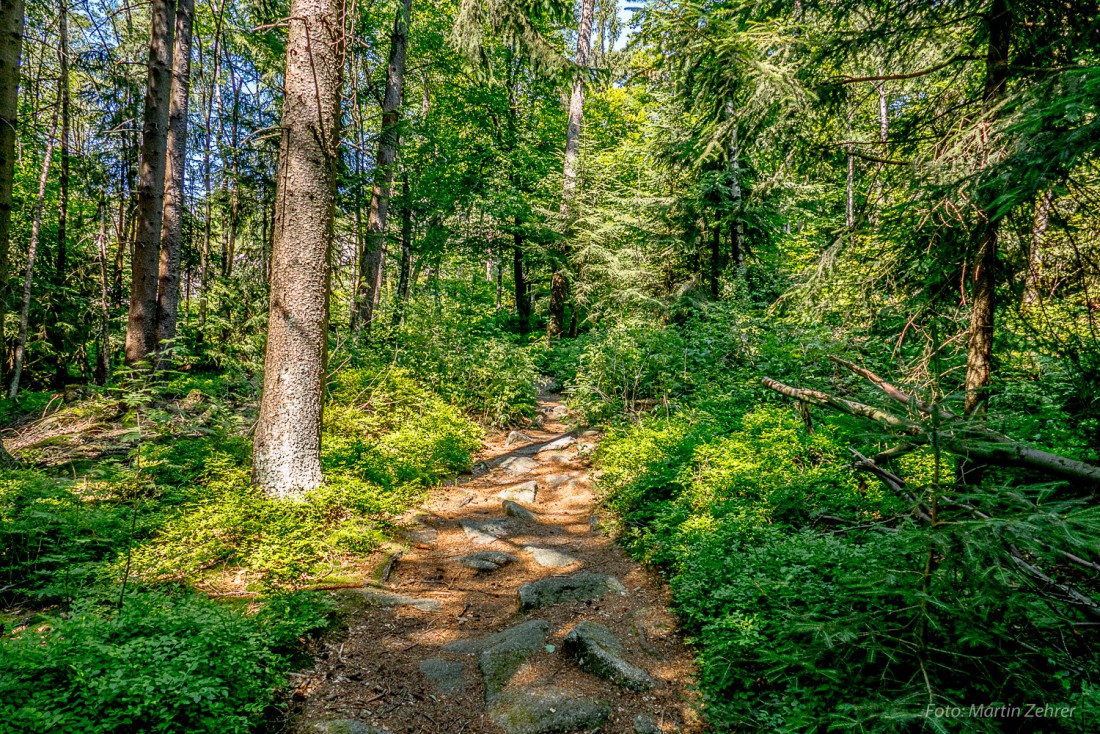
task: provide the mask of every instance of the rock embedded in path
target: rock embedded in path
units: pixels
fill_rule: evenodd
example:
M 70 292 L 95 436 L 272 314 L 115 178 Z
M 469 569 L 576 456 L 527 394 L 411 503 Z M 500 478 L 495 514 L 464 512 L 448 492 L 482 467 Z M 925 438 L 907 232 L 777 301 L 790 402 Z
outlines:
M 638 714 L 633 721 L 633 728 L 634 734 L 662 734 L 662 731 L 653 718 L 645 714 Z
M 516 431 L 510 431 L 505 442 L 505 447 L 510 446 L 516 443 L 528 443 L 532 441 L 531 437 L 524 433 Z
M 530 473 L 539 467 L 539 462 L 525 456 L 508 457 L 500 463 L 500 467 L 506 472 L 516 476 Z
M 623 659 L 624 649 L 620 641 L 606 626 L 590 621 L 584 621 L 574 627 L 563 639 L 563 650 L 577 661 L 579 667 L 589 673 L 608 680 L 632 691 L 644 691 L 654 687 L 654 681 L 645 671 Z
M 628 592 L 619 580 L 611 576 L 586 572 L 581 572 L 568 576 L 547 578 L 525 584 L 519 588 L 518 593 L 521 612 L 528 611 L 564 602 L 594 600 L 613 592 L 627 597 Z
M 479 653 L 512 639 L 545 640 L 549 634 L 550 630 L 549 623 L 543 620 L 530 620 L 477 640 L 460 640 L 446 644 L 442 647 L 447 652 L 467 654 Z
M 525 546 L 524 551 L 530 554 L 538 565 L 543 567 L 554 568 L 567 566 L 577 562 L 578 559 L 566 553 L 550 548 L 544 548 L 533 546 Z
M 464 673 L 465 667 L 462 663 L 449 661 L 441 658 L 430 658 L 421 662 L 419 666 L 421 672 L 432 685 L 437 692 L 443 695 L 450 695 L 460 692 L 465 686 Z
M 315 723 L 311 729 L 317 734 L 391 734 L 387 731 L 367 724 L 361 721 L 350 719 L 342 719 Z
M 497 551 L 479 551 L 474 553 L 450 559 L 462 564 L 461 565 L 481 571 L 495 571 L 507 564 L 516 561 L 516 557 L 508 553 Z
M 489 544 L 508 534 L 509 529 L 505 521 L 501 519 L 483 519 L 481 520 L 461 520 L 460 524 L 467 537 L 476 544 Z
M 440 612 L 444 607 L 438 600 L 429 598 L 416 598 L 388 592 L 372 587 L 358 587 L 350 589 L 343 590 L 342 595 L 347 596 L 354 594 L 355 598 L 361 599 L 369 606 L 388 607 L 408 606 L 426 612 Z
M 522 521 L 531 522 L 536 520 L 536 516 L 531 510 L 516 502 L 509 500 L 503 500 L 502 505 L 505 514 Z
M 554 464 L 569 464 L 573 459 L 573 457 L 563 454 L 554 454 L 544 457 L 544 459 L 547 463 Z
M 538 490 L 538 483 L 534 479 L 505 489 L 500 491 L 497 496 L 503 500 L 508 500 L 528 504 L 534 504 L 535 502 Z
M 552 488 L 557 488 L 568 484 L 574 480 L 573 475 L 567 474 L 552 474 L 542 478 L 543 482 L 548 486 Z
M 538 449 L 537 454 L 554 451 L 562 451 L 577 443 L 575 436 L 567 435 L 553 441 Z
M 592 698 L 573 696 L 557 688 L 546 687 L 535 690 L 521 688 L 503 692 L 489 705 L 490 719 L 509 734 L 546 734 L 576 732 L 590 732 L 602 726 L 611 715 L 611 707 Z

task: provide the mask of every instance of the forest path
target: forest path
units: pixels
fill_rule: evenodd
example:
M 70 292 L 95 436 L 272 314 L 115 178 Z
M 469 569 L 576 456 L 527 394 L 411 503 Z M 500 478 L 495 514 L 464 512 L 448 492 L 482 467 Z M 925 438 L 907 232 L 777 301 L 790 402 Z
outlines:
M 588 457 L 598 437 L 591 431 L 576 437 L 561 420 L 568 414 L 555 395 L 540 396 L 541 429 L 490 436 L 477 459 L 474 475 L 439 490 L 411 518 L 405 547 L 379 584 L 337 592 L 349 613 L 347 634 L 327 640 L 312 669 L 298 676 L 295 691 L 297 731 L 303 734 L 435 734 L 527 734 L 594 730 L 614 734 L 699 731 L 689 688 L 693 658 L 679 637 L 666 588 L 598 529 L 597 503 L 590 489 Z M 579 622 L 597 622 L 611 631 L 586 625 L 563 647 L 563 639 Z M 520 506 L 506 514 L 506 497 Z

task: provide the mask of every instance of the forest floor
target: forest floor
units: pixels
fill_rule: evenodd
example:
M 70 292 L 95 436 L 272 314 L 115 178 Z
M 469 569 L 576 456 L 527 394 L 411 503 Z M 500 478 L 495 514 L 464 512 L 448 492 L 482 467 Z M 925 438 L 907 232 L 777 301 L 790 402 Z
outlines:
M 599 730 L 608 734 L 700 731 L 691 685 L 693 655 L 684 645 L 670 610 L 667 586 L 632 560 L 599 528 L 598 506 L 590 487 L 590 455 L 598 436 L 590 431 L 576 437 L 562 421 L 568 413 L 555 394 L 540 397 L 541 426 L 536 430 L 489 435 L 471 474 L 437 490 L 407 521 L 406 542 L 383 567 L 376 585 L 337 591 L 346 615 L 346 627 L 322 640 L 312 668 L 296 676 L 292 697 L 297 732 L 425 734 L 526 733 Z M 563 637 L 585 620 L 606 626 L 622 647 L 596 630 L 604 652 L 592 649 L 590 636 L 568 650 L 587 650 L 588 670 L 608 672 L 606 651 L 611 653 L 612 678 L 633 680 L 633 691 L 583 669 L 563 647 Z M 530 583 L 525 598 L 546 606 L 521 612 L 520 587 Z M 505 507 L 509 496 L 521 507 Z

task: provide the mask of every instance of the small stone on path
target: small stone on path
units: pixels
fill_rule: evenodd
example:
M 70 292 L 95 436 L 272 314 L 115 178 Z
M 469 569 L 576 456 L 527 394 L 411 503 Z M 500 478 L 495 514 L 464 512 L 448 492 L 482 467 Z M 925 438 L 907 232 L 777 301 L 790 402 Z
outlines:
M 556 464 L 567 464 L 572 462 L 573 457 L 562 454 L 553 454 L 543 458 L 547 463 Z
M 633 721 L 633 730 L 635 734 L 662 734 L 662 731 L 652 717 L 645 714 L 638 714 Z
M 624 652 L 622 644 L 606 626 L 590 621 L 584 621 L 577 625 L 563 638 L 563 650 L 577 661 L 579 667 L 587 672 L 610 681 L 630 690 L 639 691 L 650 690 L 655 684 L 651 677 L 643 670 L 625 660 L 622 656 Z
M 421 672 L 428 680 L 439 694 L 450 695 L 461 691 L 465 686 L 464 675 L 465 667 L 462 663 L 449 661 L 441 658 L 430 658 L 421 662 L 419 666 Z
M 552 474 L 542 478 L 546 485 L 552 488 L 557 488 L 567 484 L 575 478 L 569 474 Z
M 611 714 L 611 707 L 592 698 L 572 696 L 557 688 L 548 687 L 540 690 L 518 689 L 503 692 L 490 704 L 489 711 L 491 720 L 510 734 L 543 734 L 593 731 L 603 725 Z
M 532 441 L 531 437 L 524 433 L 516 431 L 513 431 L 509 433 L 505 442 L 505 446 L 510 446 L 516 443 L 521 442 L 528 443 Z
M 607 575 L 583 572 L 568 576 L 547 578 L 525 584 L 519 588 L 518 593 L 521 613 L 563 602 L 595 600 L 611 592 L 625 596 L 629 593 L 619 580 Z
M 509 500 L 504 500 L 502 504 L 503 509 L 506 515 L 510 516 L 522 521 L 529 522 L 535 521 L 536 517 L 533 512 L 519 503 Z
M 539 467 L 539 462 L 525 456 L 507 457 L 499 466 L 508 474 L 519 475 L 530 473 Z
M 567 566 L 577 562 L 578 559 L 570 555 L 552 548 L 544 548 L 533 546 L 525 546 L 524 551 L 530 553 L 537 564 L 543 567 L 555 568 Z
M 405 536 L 411 543 L 431 547 L 436 544 L 438 537 L 438 533 L 434 528 L 426 527 L 420 527 L 403 532 Z
M 383 591 L 372 587 L 361 587 L 346 590 L 365 600 L 369 606 L 388 607 L 408 606 L 426 612 L 440 612 L 443 608 L 442 603 L 435 599 L 425 598 L 416 598 Z
M 543 620 L 531 620 L 477 640 L 460 640 L 446 644 L 443 649 L 448 652 L 470 654 L 479 653 L 513 638 L 518 638 L 544 641 L 549 634 L 550 628 L 549 623 Z
M 460 525 L 469 539 L 478 544 L 489 544 L 508 534 L 508 528 L 504 521 L 497 519 L 486 519 L 484 520 L 461 520 Z
M 561 451 L 577 443 L 577 441 L 575 437 L 571 435 L 566 435 L 547 444 L 539 449 L 537 453 L 540 453 L 554 451 Z
M 450 559 L 459 563 L 464 566 L 481 571 L 495 571 L 507 564 L 516 561 L 516 557 L 508 553 L 497 551 L 479 551 L 474 553 Z
M 502 499 L 529 504 L 534 504 L 538 489 L 537 481 L 533 480 L 504 489 L 499 492 L 497 496 Z
M 315 723 L 312 730 L 318 734 L 390 734 L 388 731 L 371 726 L 363 722 L 351 719 L 342 719 Z

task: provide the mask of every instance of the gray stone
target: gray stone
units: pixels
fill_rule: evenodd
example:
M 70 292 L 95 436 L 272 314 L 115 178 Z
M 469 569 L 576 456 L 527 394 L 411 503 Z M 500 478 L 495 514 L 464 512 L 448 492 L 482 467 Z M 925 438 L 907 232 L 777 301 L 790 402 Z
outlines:
M 566 435 L 551 442 L 540 448 L 537 453 L 540 453 L 552 451 L 562 451 L 571 446 L 577 443 L 577 439 L 571 435 Z
M 342 719 L 315 723 L 312 728 L 318 734 L 390 734 L 388 731 L 371 726 L 361 721 L 350 719 Z
M 628 592 L 620 581 L 611 576 L 586 572 L 582 572 L 567 576 L 542 579 L 522 585 L 518 591 L 520 611 L 528 611 L 564 602 L 594 600 L 612 592 L 627 596 Z
M 531 510 L 516 502 L 509 500 L 504 500 L 502 503 L 503 509 L 506 515 L 510 516 L 522 521 L 530 522 L 536 520 L 536 516 Z
M 532 441 L 531 437 L 524 433 L 516 431 L 512 431 L 508 435 L 504 446 L 510 446 L 519 442 L 528 443 Z
M 635 734 L 662 734 L 662 731 L 653 718 L 645 714 L 638 714 L 633 721 L 633 729 Z
M 547 486 L 554 488 L 560 487 L 573 481 L 573 476 L 568 474 L 554 474 L 543 477 L 543 480 Z
M 420 663 L 420 671 L 428 680 L 439 694 L 450 695 L 461 691 L 465 686 L 464 675 L 465 667 L 462 663 L 449 661 L 441 658 L 429 658 Z
M 572 696 L 557 688 L 547 687 L 536 690 L 518 689 L 503 692 L 489 705 L 490 719 L 509 734 L 552 734 L 595 730 L 604 724 L 611 714 L 611 707 L 592 698 Z
M 533 641 L 538 640 L 540 644 L 544 643 L 550 631 L 549 623 L 543 620 L 531 620 L 477 640 L 460 640 L 444 645 L 443 649 L 448 652 L 470 654 L 481 653 L 508 640 L 519 639 Z
M 534 504 L 537 494 L 538 488 L 537 481 L 533 480 L 504 489 L 497 494 L 500 499 L 529 504 Z
M 438 600 L 427 598 L 416 598 L 388 592 L 372 587 L 361 587 L 346 590 L 361 598 L 370 606 L 388 607 L 407 606 L 426 612 L 437 612 L 443 610 L 443 605 Z
M 505 522 L 499 519 L 484 519 L 482 520 L 461 520 L 460 524 L 469 539 L 478 544 L 490 544 L 508 533 L 508 528 Z
M 525 546 L 524 551 L 530 553 L 537 564 L 543 567 L 555 568 L 567 566 L 576 562 L 577 558 L 558 550 L 550 548 L 544 548 L 533 546 Z
M 569 409 L 563 405 L 557 405 L 550 410 L 550 414 L 556 416 L 561 417 L 569 415 L 570 413 Z
M 629 690 L 638 691 L 648 690 L 654 687 L 654 681 L 645 671 L 623 659 L 624 650 L 622 644 L 606 626 L 594 622 L 586 621 L 575 626 L 563 639 L 563 650 L 577 661 L 582 670 L 611 681 Z
M 411 543 L 429 546 L 433 546 L 437 543 L 438 533 L 434 528 L 426 527 L 419 527 L 404 531 L 405 536 Z
M 507 457 L 499 466 L 506 472 L 513 475 L 520 475 L 530 473 L 539 467 L 539 462 L 525 456 Z
M 593 438 L 598 437 L 599 433 L 594 430 L 585 430 L 581 435 L 586 438 Z
M 451 559 L 467 567 L 476 569 L 482 571 L 494 571 L 507 564 L 516 560 L 516 557 L 508 553 L 497 551 L 479 551 L 474 553 L 463 556 L 456 557 Z
M 570 463 L 572 461 L 572 457 L 565 454 L 557 453 L 559 454 L 554 454 L 544 457 L 544 461 L 548 463 L 561 465 Z

